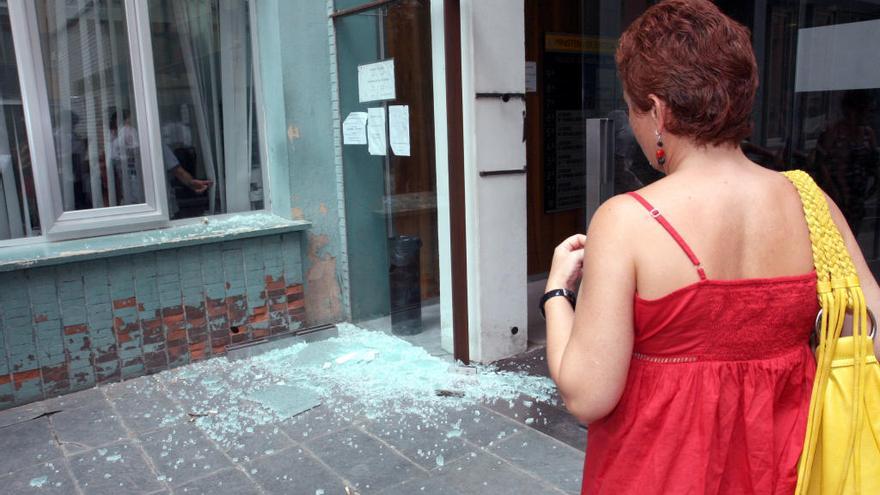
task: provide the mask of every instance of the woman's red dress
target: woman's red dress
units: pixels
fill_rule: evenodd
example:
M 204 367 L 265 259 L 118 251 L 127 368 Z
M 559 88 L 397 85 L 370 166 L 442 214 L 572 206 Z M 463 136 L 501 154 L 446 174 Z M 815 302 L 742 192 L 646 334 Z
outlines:
M 625 390 L 613 413 L 589 425 L 582 494 L 790 494 L 795 491 L 797 466 L 803 443 L 815 366 L 808 340 L 818 308 L 815 273 L 762 279 L 708 280 L 693 252 L 667 221 L 641 197 L 632 193 L 678 242 L 699 271 L 700 281 L 657 299 L 647 300 L 634 296 L 634 349 Z

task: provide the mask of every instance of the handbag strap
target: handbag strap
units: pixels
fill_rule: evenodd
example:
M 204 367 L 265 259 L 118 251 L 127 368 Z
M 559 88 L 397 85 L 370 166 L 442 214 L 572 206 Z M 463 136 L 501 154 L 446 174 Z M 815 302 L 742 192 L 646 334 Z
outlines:
M 831 217 L 827 201 L 823 192 L 808 174 L 800 170 L 795 170 L 782 173 L 796 186 L 800 196 L 810 233 L 813 253 L 813 259 L 818 279 L 817 292 L 822 293 L 831 292 L 833 288 L 838 287 L 858 286 L 859 284 L 855 267 L 845 245 L 842 235 Z
M 860 486 L 861 470 L 860 448 L 861 436 L 856 434 L 864 418 L 864 391 L 862 385 L 865 367 L 867 324 L 867 308 L 855 267 L 849 254 L 842 236 L 831 216 L 825 195 L 808 174 L 799 170 L 783 172 L 796 188 L 800 196 L 810 234 L 813 258 L 817 276 L 817 294 L 822 312 L 817 351 L 817 368 L 813 386 L 803 452 L 799 464 L 796 494 L 807 494 L 820 429 L 824 400 L 832 362 L 848 309 L 852 312 L 854 344 L 854 369 L 853 410 L 851 416 L 849 445 L 854 469 L 856 486 Z M 837 481 L 841 487 L 846 478 Z M 823 480 L 832 484 L 834 480 Z

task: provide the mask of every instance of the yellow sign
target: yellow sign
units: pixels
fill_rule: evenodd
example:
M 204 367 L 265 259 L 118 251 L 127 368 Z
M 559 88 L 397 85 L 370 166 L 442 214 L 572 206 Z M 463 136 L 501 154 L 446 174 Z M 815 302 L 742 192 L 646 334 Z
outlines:
M 545 37 L 545 51 L 552 52 L 589 53 L 614 54 L 616 49 L 617 40 L 610 38 L 603 38 L 592 36 L 585 36 L 566 34 L 547 34 Z

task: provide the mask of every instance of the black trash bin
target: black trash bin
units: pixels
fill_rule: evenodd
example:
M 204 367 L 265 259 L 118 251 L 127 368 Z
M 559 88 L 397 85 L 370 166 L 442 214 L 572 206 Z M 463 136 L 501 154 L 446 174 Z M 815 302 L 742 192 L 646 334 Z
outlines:
M 423 241 L 417 236 L 402 235 L 389 239 L 389 259 L 390 305 L 392 329 L 392 333 L 399 335 L 412 335 L 420 333 L 422 329 L 420 281 L 420 250 Z

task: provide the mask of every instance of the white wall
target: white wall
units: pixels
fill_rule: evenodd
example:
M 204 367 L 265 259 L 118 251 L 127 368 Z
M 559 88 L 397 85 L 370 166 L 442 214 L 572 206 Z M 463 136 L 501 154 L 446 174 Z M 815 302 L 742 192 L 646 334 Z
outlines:
M 525 93 L 525 75 L 524 6 L 522 0 L 463 0 L 461 4 L 462 78 L 467 225 L 470 356 L 473 361 L 487 362 L 525 351 L 527 342 L 526 174 L 479 177 L 479 171 L 522 169 L 526 162 L 526 151 L 523 139 L 523 113 L 526 107 L 522 99 L 512 98 L 506 102 L 493 98 L 475 98 L 476 93 Z M 514 326 L 520 330 L 515 335 L 510 331 Z

